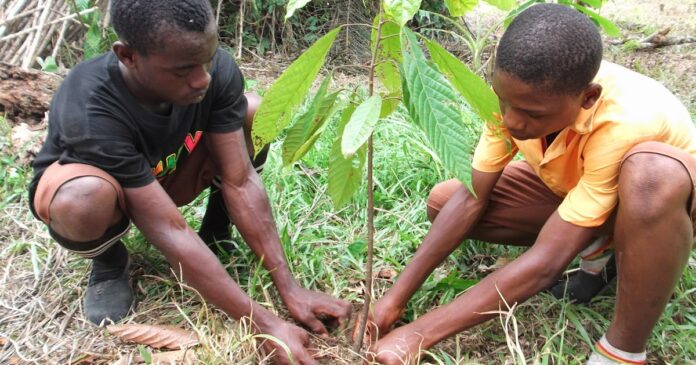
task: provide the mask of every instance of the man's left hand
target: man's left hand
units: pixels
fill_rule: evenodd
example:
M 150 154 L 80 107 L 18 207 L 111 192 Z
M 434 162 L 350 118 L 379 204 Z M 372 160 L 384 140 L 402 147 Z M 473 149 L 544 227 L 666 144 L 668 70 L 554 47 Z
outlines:
M 341 328 L 349 319 L 351 314 L 352 308 L 349 302 L 338 299 L 325 294 L 313 291 L 297 286 L 283 295 L 283 299 L 292 317 L 307 327 L 313 332 L 324 336 L 328 335 L 328 331 L 322 321 L 327 321 L 337 323 Z

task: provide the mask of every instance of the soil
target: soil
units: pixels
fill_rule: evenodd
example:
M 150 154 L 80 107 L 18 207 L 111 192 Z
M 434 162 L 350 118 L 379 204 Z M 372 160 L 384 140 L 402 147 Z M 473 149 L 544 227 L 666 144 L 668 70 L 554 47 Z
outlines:
M 36 126 L 41 124 L 48 109 L 52 96 L 57 89 L 62 78 L 57 75 L 33 70 L 26 70 L 0 62 L 0 113 L 4 113 L 6 120 L 13 125 L 25 123 L 31 126 Z

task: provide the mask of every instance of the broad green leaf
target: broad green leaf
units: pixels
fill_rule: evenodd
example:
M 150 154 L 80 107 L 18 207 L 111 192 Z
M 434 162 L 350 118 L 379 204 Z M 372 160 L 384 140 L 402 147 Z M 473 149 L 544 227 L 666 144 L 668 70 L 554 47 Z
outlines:
M 480 117 L 484 120 L 495 125 L 499 125 L 500 121 L 495 117 L 500 115 L 500 111 L 497 97 L 487 83 L 469 69 L 465 64 L 434 41 L 428 40 L 426 44 L 433 61 L 456 89 L 466 100 Z
M 352 156 L 360 147 L 364 145 L 372 133 L 379 119 L 382 103 L 382 98 L 378 95 L 373 95 L 364 101 L 357 108 L 346 125 L 342 135 L 341 150 L 345 158 Z
M 261 104 L 255 115 L 252 133 L 252 140 L 256 151 L 261 151 L 262 146 L 271 142 L 287 125 L 291 119 L 293 112 L 306 96 L 313 82 L 324 63 L 327 54 L 340 30 L 338 27 L 319 39 L 284 71 L 268 90 L 265 94 Z
M 331 80 L 331 74 L 325 78 L 307 110 L 288 131 L 282 146 L 282 151 L 283 163 L 286 165 L 292 164 L 302 158 L 318 138 L 323 130 L 326 122 L 333 110 L 338 94 L 337 92 L 327 95 L 328 87 Z
M 403 67 L 403 73 L 408 89 L 408 102 L 412 105 L 408 108 L 415 114 L 411 116 L 424 131 L 430 143 L 447 170 L 460 180 L 472 191 L 471 178 L 471 159 L 474 147 L 478 139 L 477 133 L 473 132 L 473 122 L 470 115 L 463 113 L 459 103 L 459 96 L 452 88 L 445 77 L 437 71 L 433 65 L 428 63 L 412 31 L 404 29 L 402 34 L 405 41 Z
M 515 17 L 528 8 L 537 3 L 537 0 L 528 0 L 528 1 L 513 9 L 509 12 L 504 20 L 504 27 L 507 28 L 512 21 L 513 21 Z
M 363 257 L 367 251 L 367 242 L 363 240 L 357 240 L 349 245 L 348 245 L 347 249 L 350 254 L 355 258 Z
M 366 157 L 366 145 L 359 149 L 356 154 L 351 157 L 346 159 L 343 155 L 341 149 L 342 136 L 346 125 L 355 111 L 355 106 L 351 103 L 342 113 L 337 135 L 333 144 L 329 160 L 328 183 L 328 192 L 337 210 L 349 201 L 361 185 Z
M 397 109 L 399 104 L 401 103 L 402 93 L 400 88 L 399 94 L 389 94 L 383 99 L 379 118 L 385 118 Z
M 621 30 L 612 22 L 608 19 L 601 16 L 597 13 L 585 7 L 574 4 L 572 4 L 573 7 L 582 12 L 588 16 L 600 26 L 604 32 L 608 35 L 612 37 L 621 37 Z
M 289 19 L 294 13 L 296 11 L 300 9 L 312 0 L 289 0 L 287 7 L 285 18 L 285 20 Z
M 401 94 L 401 77 L 398 66 L 401 62 L 402 58 L 401 54 L 400 27 L 391 21 L 387 21 L 382 25 L 381 32 L 381 39 L 377 48 L 375 72 L 379 80 L 383 84 L 389 95 L 399 98 Z M 375 45 L 377 41 L 377 31 L 373 27 L 371 38 L 371 49 L 375 52 Z M 380 19 L 379 14 L 374 20 L 373 25 L 377 26 Z
M 298 161 L 308 152 L 327 127 L 327 122 L 335 112 L 337 104 L 336 102 L 339 94 L 339 92 L 335 92 L 330 94 L 325 98 L 319 111 L 315 117 L 316 122 L 314 126 L 318 128 L 307 140 L 297 151 L 293 156 L 291 163 Z
M 593 8 L 597 9 L 601 8 L 603 4 L 602 0 L 583 0 L 582 2 L 588 5 Z
M 445 4 L 448 9 L 451 16 L 455 17 L 459 17 L 464 15 L 475 8 L 478 4 L 478 0 L 445 0 Z
M 505 11 L 508 11 L 512 9 L 516 6 L 516 0 L 483 0 L 485 1 L 491 5 Z
M 413 18 L 420 8 L 421 4 L 421 0 L 383 0 L 383 4 L 386 17 L 400 26 L 404 25 Z

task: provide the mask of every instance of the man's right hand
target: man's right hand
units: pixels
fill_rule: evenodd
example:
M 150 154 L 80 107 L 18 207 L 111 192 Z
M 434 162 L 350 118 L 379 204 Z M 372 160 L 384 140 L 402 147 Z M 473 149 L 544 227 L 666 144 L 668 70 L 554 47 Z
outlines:
M 372 310 L 369 311 L 367 324 L 365 330 L 366 332 L 363 341 L 369 347 L 376 343 L 379 338 L 383 337 L 392 330 L 394 325 L 403 315 L 405 310 L 402 308 L 397 308 L 389 304 L 385 297 L 376 302 Z M 362 314 L 359 314 L 356 318 L 352 335 L 353 343 L 357 340 L 359 333 Z
M 263 346 L 265 350 L 269 353 L 273 352 L 273 363 L 280 365 L 320 365 L 313 357 L 309 347 L 309 333 L 303 329 L 285 321 L 279 319 L 268 326 L 259 326 L 259 331 L 264 334 L 272 337 L 283 344 L 270 339 L 265 339 Z M 291 354 L 286 351 L 285 345 Z M 292 361 L 289 357 L 292 356 Z

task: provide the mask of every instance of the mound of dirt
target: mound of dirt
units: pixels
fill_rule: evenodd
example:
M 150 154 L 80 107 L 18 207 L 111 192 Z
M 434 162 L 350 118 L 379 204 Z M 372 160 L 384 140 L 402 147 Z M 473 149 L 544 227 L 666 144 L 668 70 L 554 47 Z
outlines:
M 8 64 L 0 63 L 0 113 L 4 114 L 7 121 L 13 126 L 21 123 L 25 123 L 31 126 L 39 126 L 44 120 L 45 114 L 49 107 L 50 102 L 61 81 L 60 76 L 33 70 L 28 71 Z

